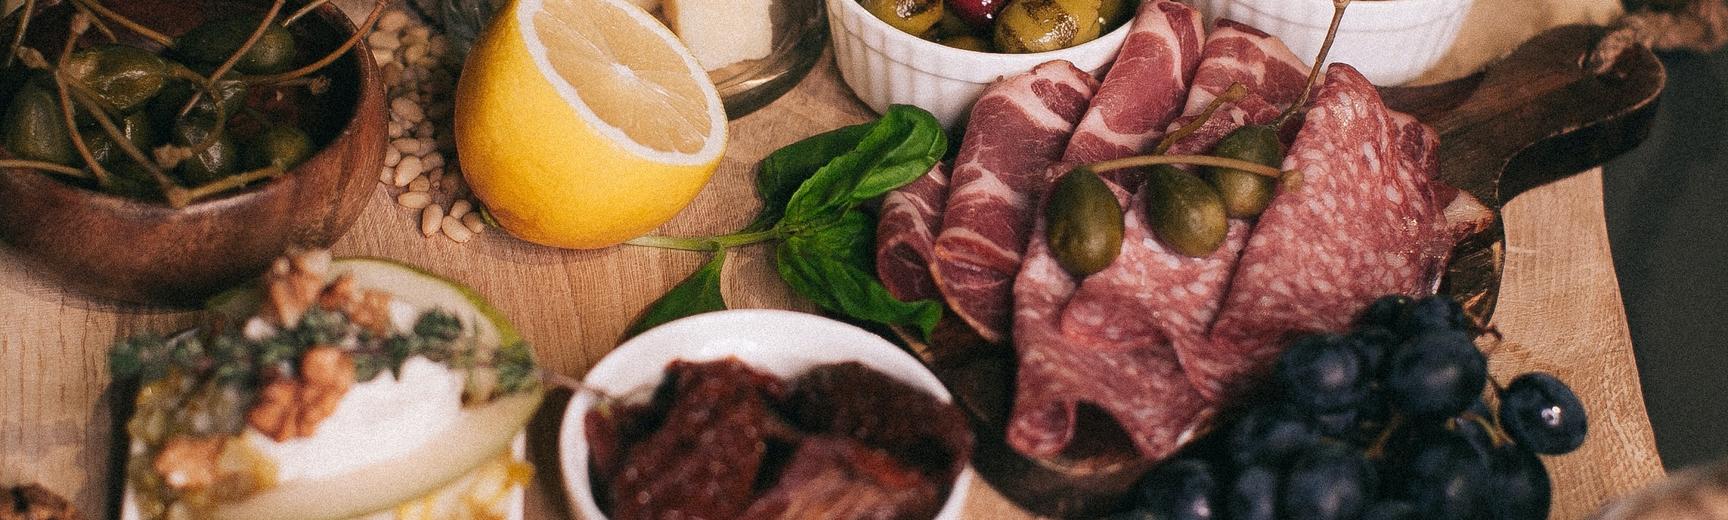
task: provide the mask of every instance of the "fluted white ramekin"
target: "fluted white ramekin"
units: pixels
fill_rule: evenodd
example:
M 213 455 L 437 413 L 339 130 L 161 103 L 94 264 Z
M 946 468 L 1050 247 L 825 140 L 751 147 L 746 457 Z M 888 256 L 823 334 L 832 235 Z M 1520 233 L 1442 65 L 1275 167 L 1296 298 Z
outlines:
M 1329 63 L 1349 63 L 1377 85 L 1398 85 L 1414 80 L 1440 60 L 1452 46 L 1474 0 L 1357 0 L 1350 4 L 1340 25 L 1339 33 L 1328 58 Z M 1328 0 L 1187 0 L 1205 15 L 1209 25 L 1218 18 L 1228 18 L 1251 25 L 1278 37 L 1299 57 L 1311 60 L 1322 45 L 1333 14 L 1333 3 Z
M 963 124 L 972 105 L 984 88 L 1001 77 L 1030 70 L 1036 65 L 1053 60 L 1067 60 L 1080 69 L 1096 75 L 1113 61 L 1128 31 L 1127 23 L 1093 41 L 1070 48 L 1040 53 L 1021 54 L 987 53 L 954 48 L 919 38 L 896 29 L 871 14 L 856 0 L 825 0 L 837 64 L 844 80 L 869 107 L 880 113 L 892 104 L 910 104 L 929 110 L 949 129 Z

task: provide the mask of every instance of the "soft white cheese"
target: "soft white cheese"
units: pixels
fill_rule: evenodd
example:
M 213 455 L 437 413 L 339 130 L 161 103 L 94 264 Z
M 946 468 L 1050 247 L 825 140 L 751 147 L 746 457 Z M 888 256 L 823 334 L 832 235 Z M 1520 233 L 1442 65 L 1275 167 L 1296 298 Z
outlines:
M 366 465 L 398 457 L 443 434 L 460 416 L 464 376 L 447 366 L 416 356 L 404 362 L 399 379 L 386 371 L 369 382 L 356 384 L 345 394 L 334 413 L 319 424 L 313 436 L 277 442 L 250 427 L 245 434 L 261 453 L 276 462 L 278 482 L 327 477 L 344 473 Z
M 738 62 L 768 57 L 772 51 L 773 33 L 771 9 L 774 0 L 664 0 L 664 13 L 674 31 L 690 50 L 704 70 L 712 71 Z

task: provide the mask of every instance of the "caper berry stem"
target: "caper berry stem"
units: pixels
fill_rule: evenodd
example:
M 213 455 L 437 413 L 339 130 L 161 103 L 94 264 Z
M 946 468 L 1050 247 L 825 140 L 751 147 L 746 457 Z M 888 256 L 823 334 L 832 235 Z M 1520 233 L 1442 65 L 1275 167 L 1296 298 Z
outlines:
M 287 26 L 292 24 L 299 19 L 320 6 L 328 2 L 328 0 L 314 0 L 293 13 L 287 17 L 283 19 L 282 25 Z
M 666 249 L 709 252 L 721 251 L 730 248 L 783 238 L 784 232 L 776 228 L 762 231 L 737 233 L 704 237 L 677 237 L 657 235 L 647 235 L 624 242 L 625 244 Z
M 52 78 L 55 85 L 58 102 L 63 118 L 63 122 L 70 140 L 80 157 L 90 169 L 98 185 L 105 189 L 110 186 L 111 180 L 107 172 L 94 157 L 78 130 L 70 96 L 65 82 L 58 71 L 63 70 L 70 56 L 76 41 L 89 27 L 89 16 L 79 12 L 72 20 L 61 52 L 56 63 L 56 71 Z
M 1154 149 L 1154 155 L 1162 155 L 1177 142 L 1188 137 L 1205 125 L 1224 103 L 1235 103 L 1247 95 L 1247 89 L 1241 82 L 1234 82 L 1226 91 L 1212 100 L 1200 115 L 1187 123 L 1177 130 L 1165 136 Z
M 92 25 L 100 32 L 111 42 L 116 42 L 118 39 L 113 30 L 94 13 L 81 4 L 75 2 L 70 4 L 77 11 L 85 14 L 90 17 Z
M 253 182 L 281 175 L 285 171 L 278 167 L 274 165 L 221 178 L 190 189 L 177 189 L 169 195 L 169 202 L 178 209 L 190 203 L 206 197 L 242 187 Z
M 193 93 L 178 112 L 178 117 L 185 118 L 207 92 L 213 93 L 216 88 L 215 83 L 227 74 L 251 49 L 262 37 L 278 15 L 284 4 L 284 0 L 274 0 L 271 6 L 254 30 L 230 56 L 215 69 L 205 83 L 204 88 Z
M 277 74 L 240 77 L 241 80 L 253 85 L 262 85 L 279 83 L 300 78 L 323 68 L 333 62 L 350 49 L 369 33 L 383 13 L 387 0 L 378 0 L 366 19 L 362 22 L 354 33 L 335 50 L 316 61 L 300 68 Z
M 28 29 L 30 21 L 33 16 L 34 6 L 34 0 L 25 0 L 19 12 L 19 22 L 12 40 L 7 48 L 3 63 L 0 63 L 0 68 L 9 68 L 15 60 L 17 52 L 22 45 L 24 37 Z
M 1337 35 L 1345 11 L 1351 0 L 1333 0 L 1334 11 L 1326 37 L 1316 57 L 1305 86 L 1295 103 L 1291 104 L 1274 122 L 1273 127 L 1281 129 L 1296 113 L 1300 112 L 1309 99 L 1321 73 L 1323 66 Z
M 0 168 L 7 169 L 16 168 L 35 169 L 77 178 L 89 179 L 90 175 L 82 170 L 50 162 L 26 160 L 6 160 L 0 159 Z
M 1101 172 L 1119 169 L 1150 166 L 1164 164 L 1184 164 L 1202 166 L 1211 166 L 1236 169 L 1268 177 L 1277 178 L 1285 177 L 1286 173 L 1273 167 L 1238 159 L 1200 155 L 1142 155 L 1094 163 L 1086 166 L 1097 172 Z
M 153 30 L 111 10 L 101 4 L 100 0 L 72 0 L 72 4 L 82 6 L 97 14 L 114 22 L 141 36 L 165 47 L 173 47 L 174 39 Z
M 130 159 L 150 173 L 164 190 L 173 185 L 172 181 L 139 149 L 130 140 L 100 105 L 99 101 L 92 95 L 89 90 L 75 79 L 56 71 L 56 81 L 69 89 L 73 99 L 88 111 L 108 136 Z M 87 159 L 94 168 L 101 166 Z

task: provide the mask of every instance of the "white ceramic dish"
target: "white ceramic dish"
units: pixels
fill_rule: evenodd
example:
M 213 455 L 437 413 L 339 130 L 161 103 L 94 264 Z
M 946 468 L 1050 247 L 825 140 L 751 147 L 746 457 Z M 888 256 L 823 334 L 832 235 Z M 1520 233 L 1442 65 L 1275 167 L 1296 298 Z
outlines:
M 674 360 L 708 361 L 735 356 L 750 366 L 786 379 L 822 364 L 856 361 L 951 403 L 952 398 L 936 377 L 916 360 L 879 336 L 847 324 L 813 315 L 788 311 L 759 309 L 722 311 L 685 318 L 649 330 L 619 346 L 591 369 L 584 380 L 585 387 L 612 395 L 628 395 L 654 388 L 660 381 L 665 367 Z M 565 413 L 559 439 L 560 462 L 567 494 L 580 519 L 606 520 L 596 503 L 589 477 L 589 453 L 584 418 L 599 400 L 595 391 L 577 391 Z M 936 520 L 958 520 L 973 478 L 970 466 L 958 475 Z
M 1451 48 L 1474 0 L 1360 0 L 1350 3 L 1341 25 L 1327 63 L 1350 63 L 1376 85 L 1398 85 L 1414 80 L 1436 64 Z M 1187 0 L 1205 15 L 1209 24 L 1219 18 L 1228 18 L 1251 25 L 1278 37 L 1299 57 L 1310 59 L 1317 54 L 1323 42 L 1333 14 L 1333 2 L 1326 0 Z
M 963 124 L 971 107 L 983 89 L 1000 77 L 1030 70 L 1036 65 L 1053 60 L 1067 60 L 1080 69 L 1096 75 L 1113 61 L 1128 32 L 1127 23 L 1093 41 L 1070 48 L 1040 53 L 1022 54 L 987 53 L 953 48 L 919 38 L 896 29 L 871 14 L 856 0 L 825 0 L 837 64 L 843 78 L 860 99 L 879 114 L 892 104 L 914 105 L 929 111 L 946 127 L 953 128 Z

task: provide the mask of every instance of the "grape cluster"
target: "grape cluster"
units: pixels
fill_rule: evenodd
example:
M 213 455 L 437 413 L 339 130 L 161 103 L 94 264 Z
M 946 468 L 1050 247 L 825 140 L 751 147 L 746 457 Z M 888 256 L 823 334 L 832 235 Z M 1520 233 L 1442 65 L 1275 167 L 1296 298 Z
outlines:
M 1280 518 L 1390 520 L 1417 519 L 1546 519 L 1550 504 L 1550 480 L 1539 454 L 1562 454 L 1574 450 L 1585 440 L 1587 417 L 1579 398 L 1554 375 L 1537 372 L 1520 375 L 1505 386 L 1494 385 L 1497 409 L 1482 398 L 1489 381 L 1485 359 L 1472 340 L 1482 332 L 1454 300 L 1440 295 L 1417 299 L 1394 294 L 1372 302 L 1348 333 L 1307 335 L 1294 341 L 1277 360 L 1270 385 L 1222 426 L 1149 474 L 1140 484 L 1131 510 L 1117 515 L 1115 520 L 1199 519 L 1267 520 Z

